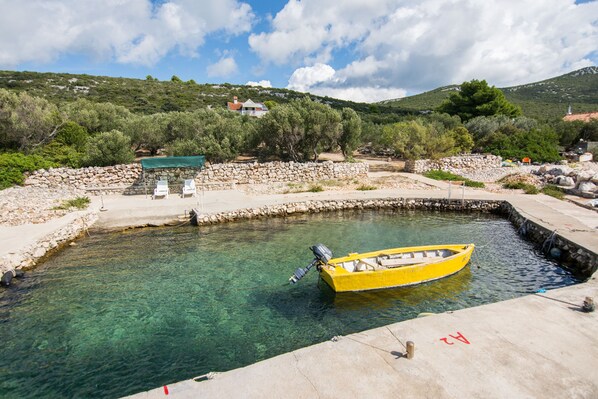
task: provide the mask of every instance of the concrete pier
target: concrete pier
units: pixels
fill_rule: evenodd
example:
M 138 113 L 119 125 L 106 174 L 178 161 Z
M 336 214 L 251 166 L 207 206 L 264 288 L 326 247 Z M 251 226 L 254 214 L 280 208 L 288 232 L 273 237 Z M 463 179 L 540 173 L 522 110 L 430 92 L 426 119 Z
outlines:
M 414 319 L 354 334 L 291 352 L 242 368 L 215 375 L 213 379 L 200 382 L 190 380 L 168 385 L 169 397 L 178 398 L 489 398 L 598 398 L 598 380 L 596 372 L 598 364 L 598 312 L 585 313 L 580 309 L 586 296 L 598 297 L 598 281 L 593 279 L 587 283 L 488 305 Z M 131 396 L 131 398 L 165 398 L 164 386 L 156 389 Z M 415 353 L 411 360 L 406 357 L 406 341 L 414 341 Z

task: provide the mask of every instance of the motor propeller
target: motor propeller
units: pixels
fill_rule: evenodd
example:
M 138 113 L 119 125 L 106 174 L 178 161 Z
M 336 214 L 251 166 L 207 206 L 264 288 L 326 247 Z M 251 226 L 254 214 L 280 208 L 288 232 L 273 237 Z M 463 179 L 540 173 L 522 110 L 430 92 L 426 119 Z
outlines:
M 316 266 L 318 269 L 323 265 L 327 264 L 329 262 L 333 255 L 332 251 L 324 245 L 320 243 L 313 246 L 309 248 L 311 250 L 315 257 L 312 261 L 307 267 L 303 268 L 298 268 L 294 273 L 289 279 L 291 284 L 295 284 L 307 274 L 312 267 Z

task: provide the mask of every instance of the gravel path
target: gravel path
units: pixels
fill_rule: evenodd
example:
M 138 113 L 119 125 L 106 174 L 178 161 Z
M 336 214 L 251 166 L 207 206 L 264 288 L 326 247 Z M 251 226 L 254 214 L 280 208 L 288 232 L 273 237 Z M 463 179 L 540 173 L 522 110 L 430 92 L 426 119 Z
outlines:
M 65 215 L 70 210 L 56 210 L 51 208 L 61 205 L 64 200 L 72 199 L 86 195 L 81 191 L 72 189 L 56 188 L 14 187 L 0 191 L 0 225 L 11 226 L 31 223 L 35 224 L 44 223 L 49 220 Z

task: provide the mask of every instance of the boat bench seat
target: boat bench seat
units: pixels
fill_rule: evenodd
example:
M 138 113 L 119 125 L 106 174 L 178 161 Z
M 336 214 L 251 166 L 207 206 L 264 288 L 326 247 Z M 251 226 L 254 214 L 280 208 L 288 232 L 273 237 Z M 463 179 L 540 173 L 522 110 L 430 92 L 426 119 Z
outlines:
M 424 263 L 430 263 L 444 259 L 443 257 L 421 257 L 417 258 L 408 258 L 404 259 L 400 258 L 390 259 L 379 259 L 379 265 L 389 268 L 410 265 Z

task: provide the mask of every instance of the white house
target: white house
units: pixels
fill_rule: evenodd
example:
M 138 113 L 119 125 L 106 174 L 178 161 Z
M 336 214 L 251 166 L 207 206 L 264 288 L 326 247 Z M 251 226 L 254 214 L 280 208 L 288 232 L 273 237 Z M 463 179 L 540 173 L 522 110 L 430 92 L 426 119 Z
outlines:
M 228 102 L 227 105 L 228 110 L 232 111 L 239 112 L 243 115 L 247 115 L 257 117 L 261 117 L 267 113 L 268 111 L 267 107 L 262 103 L 258 103 L 254 102 L 250 99 L 244 102 L 239 102 L 237 97 L 235 95 L 233 98 L 233 102 Z

